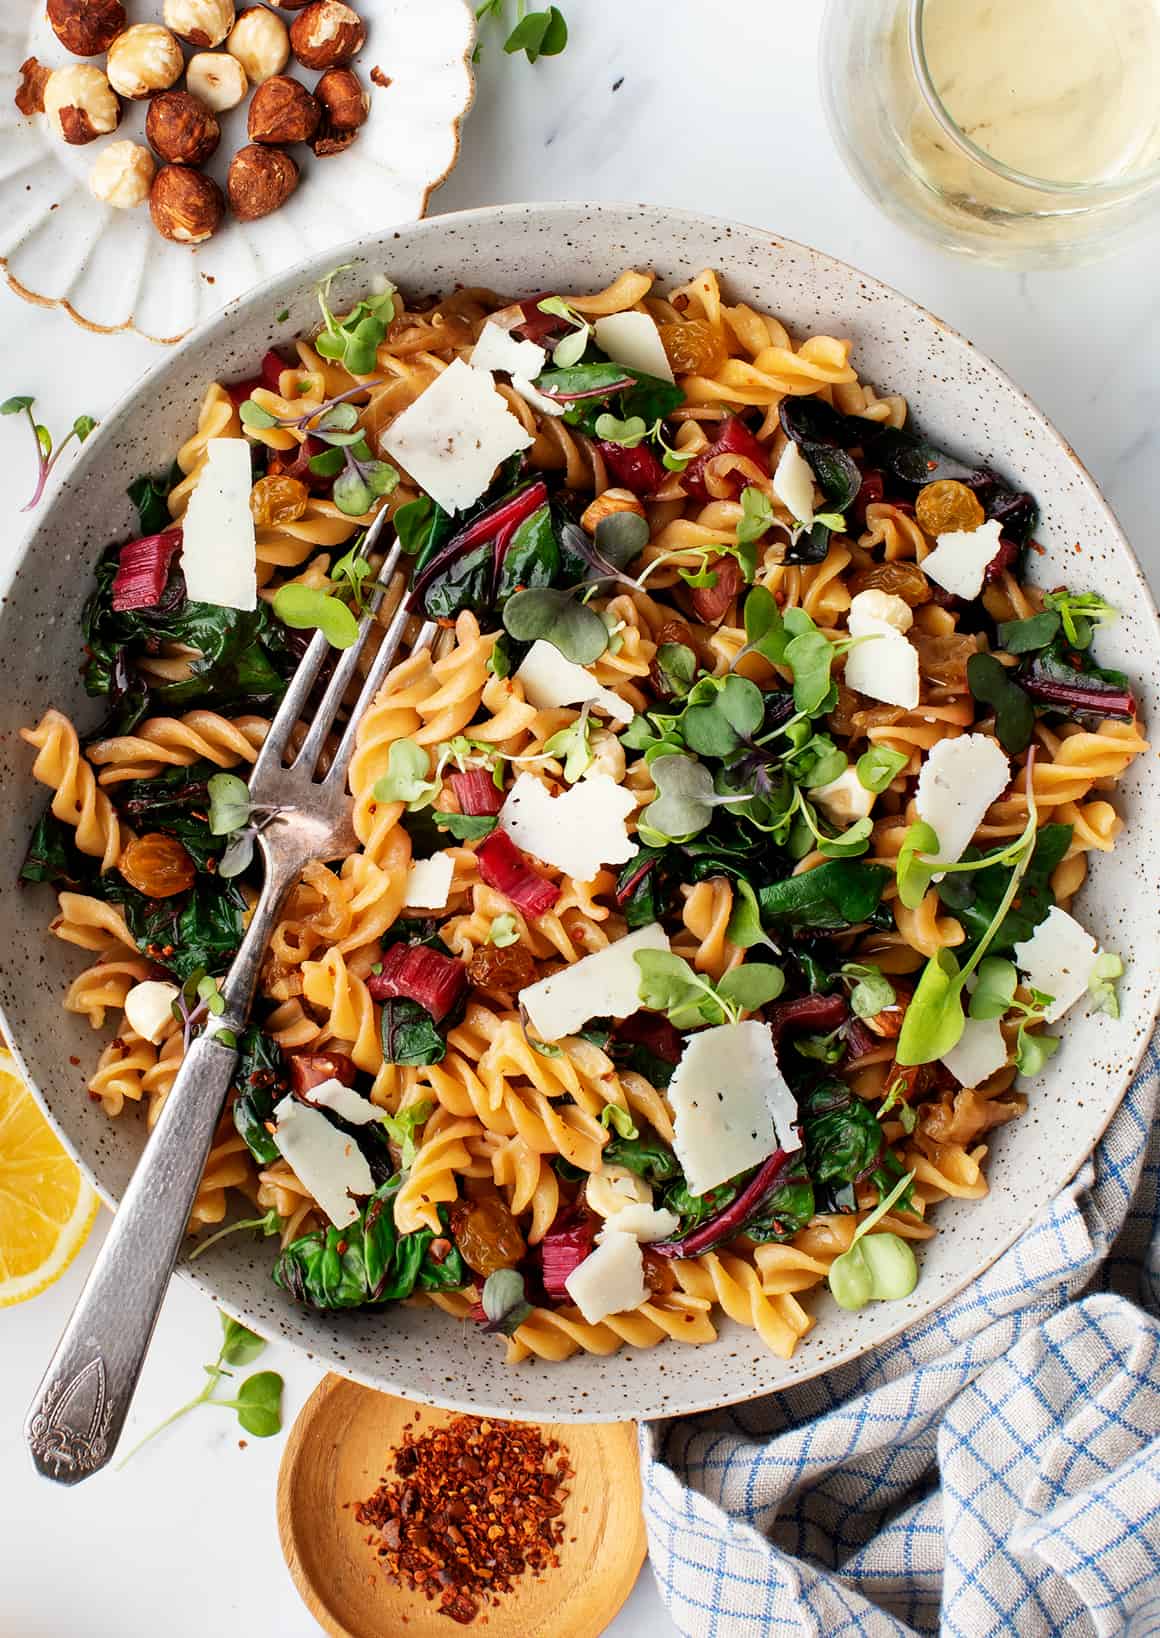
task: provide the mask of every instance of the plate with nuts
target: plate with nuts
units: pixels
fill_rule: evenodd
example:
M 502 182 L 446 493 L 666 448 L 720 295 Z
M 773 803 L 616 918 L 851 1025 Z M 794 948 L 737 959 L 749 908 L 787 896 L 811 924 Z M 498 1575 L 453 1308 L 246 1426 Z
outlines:
M 16 293 L 43 305 L 59 305 L 87 329 L 110 332 L 131 329 L 160 342 L 176 341 L 221 304 L 286 266 L 359 232 L 417 218 L 457 157 L 460 124 L 472 97 L 473 11 L 462 0 L 285 0 L 278 6 L 231 0 L 53 0 L 30 9 L 24 0 L 0 0 L 0 265 Z

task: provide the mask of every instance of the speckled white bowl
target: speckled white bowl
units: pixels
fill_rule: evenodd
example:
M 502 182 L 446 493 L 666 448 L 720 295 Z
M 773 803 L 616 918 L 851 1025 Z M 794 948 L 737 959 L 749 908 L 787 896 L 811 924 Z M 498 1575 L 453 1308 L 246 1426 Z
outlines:
M 286 205 L 266 218 L 244 224 L 228 215 L 215 237 L 194 249 L 165 241 L 153 228 L 147 205 L 121 211 L 94 199 L 87 180 L 96 156 L 112 142 L 128 138 L 143 144 L 147 102 L 125 101 L 117 132 L 82 146 L 67 146 L 50 131 L 44 115 L 22 117 L 12 103 L 24 58 L 35 55 L 49 69 L 84 60 L 103 69 L 106 58 L 76 59 L 59 43 L 47 20 L 43 1 L 0 0 L 0 267 L 14 291 L 39 305 L 58 306 L 84 327 L 96 331 L 134 330 L 153 340 L 174 343 L 229 300 L 327 246 L 423 215 L 431 191 L 450 172 L 459 151 L 459 127 L 474 94 L 470 57 L 475 37 L 473 8 L 463 0 L 358 0 L 368 28 L 367 44 L 353 65 L 370 94 L 370 114 L 354 146 L 342 154 L 318 160 L 303 144 L 290 150 L 301 166 L 301 181 Z M 248 97 L 238 108 L 220 116 L 223 140 L 205 169 L 224 188 L 230 157 L 245 144 Z M 128 8 L 130 22 L 162 21 L 162 0 Z M 284 71 L 312 87 L 320 77 L 291 60 Z M 376 67 L 389 83 L 370 83 Z
M 84 1094 L 85 1079 L 98 1047 L 85 1022 L 62 1012 L 59 998 L 84 957 L 44 934 L 54 903 L 47 889 L 11 887 L 45 794 L 28 779 L 29 754 L 15 734 L 50 702 L 95 723 L 98 703 L 85 699 L 76 669 L 79 612 L 99 550 L 131 528 L 125 484 L 141 470 L 163 468 L 190 427 L 206 380 L 244 376 L 266 347 L 314 324 L 314 280 L 338 260 L 356 263 L 336 297 L 351 297 L 381 270 L 412 292 L 440 292 L 460 281 L 514 295 L 546 287 L 576 291 L 601 286 L 626 265 L 654 268 L 664 284 L 711 265 L 723 271 L 731 294 L 782 315 L 798 336 L 816 330 L 853 337 L 859 372 L 876 385 L 905 393 L 921 428 L 946 447 L 1009 475 L 1040 498 L 1045 558 L 1031 560 L 1044 583 L 1096 588 L 1121 609 L 1121 619 L 1100 636 L 1101 658 L 1135 678 L 1147 721 L 1157 722 L 1160 635 L 1152 599 L 1115 520 L 1073 452 L 1011 381 L 964 340 L 901 295 L 833 259 L 759 230 L 644 206 L 509 206 L 436 219 L 361 240 L 284 275 L 228 308 L 162 362 L 90 439 L 32 536 L 0 620 L 6 678 L 0 714 L 0 779 L 8 796 L 0 823 L 0 869 L 7 911 L 0 957 L 0 996 L 11 1037 L 54 1122 L 108 1201 L 118 1198 L 140 1151 L 144 1132 L 130 1114 L 113 1123 Z M 921 1281 L 911 1298 L 849 1314 L 811 1293 L 817 1324 L 788 1364 L 770 1357 L 750 1329 L 725 1322 L 716 1345 L 695 1349 L 672 1346 L 506 1369 L 501 1345 L 434 1312 L 401 1309 L 329 1319 L 296 1308 L 269 1280 L 271 1250 L 242 1238 L 228 1241 L 182 1272 L 250 1326 L 304 1348 L 339 1372 L 410 1397 L 499 1414 L 559 1420 L 649 1417 L 698 1410 L 762 1394 L 860 1355 L 932 1311 L 972 1280 L 1032 1222 L 1085 1158 L 1108 1122 L 1147 1040 L 1156 1014 L 1160 853 L 1155 839 L 1160 771 L 1154 754 L 1139 757 L 1114 797 L 1129 821 L 1113 855 L 1096 856 L 1079 912 L 1093 931 L 1128 958 L 1120 1022 L 1077 1012 L 1067 1020 L 1064 1047 L 1033 1086 L 1027 1116 L 995 1134 L 986 1202 L 940 1205 L 937 1236 L 921 1250 Z

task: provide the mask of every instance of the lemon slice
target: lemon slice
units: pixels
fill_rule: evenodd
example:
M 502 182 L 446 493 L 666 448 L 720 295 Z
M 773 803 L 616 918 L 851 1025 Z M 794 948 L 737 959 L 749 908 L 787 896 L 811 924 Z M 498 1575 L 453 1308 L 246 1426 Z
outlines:
M 60 1277 L 85 1242 L 97 1213 L 100 1201 L 56 1136 L 8 1052 L 0 1050 L 0 1307 L 9 1306 L 35 1296 Z

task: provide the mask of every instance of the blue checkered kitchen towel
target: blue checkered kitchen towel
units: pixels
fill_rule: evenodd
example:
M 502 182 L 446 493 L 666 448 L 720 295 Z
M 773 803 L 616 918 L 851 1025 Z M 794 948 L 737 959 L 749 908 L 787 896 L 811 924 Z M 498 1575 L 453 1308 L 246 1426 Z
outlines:
M 864 1359 L 769 1399 L 641 1430 L 645 1504 L 652 1564 L 673 1620 L 689 1638 L 839 1638 L 905 1638 L 912 1633 L 988 1638 L 995 1634 L 1160 1636 L 1160 1152 L 1158 1036 L 1096 1153 L 1044 1218 L 953 1303 Z

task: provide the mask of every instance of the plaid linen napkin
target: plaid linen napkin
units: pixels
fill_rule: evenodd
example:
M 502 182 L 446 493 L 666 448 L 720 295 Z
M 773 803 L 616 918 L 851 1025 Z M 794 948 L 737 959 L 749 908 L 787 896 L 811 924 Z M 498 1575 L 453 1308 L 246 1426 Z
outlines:
M 1043 1218 L 956 1300 L 860 1361 L 769 1398 L 704 1416 L 642 1427 L 641 1451 L 651 1563 L 673 1620 L 688 1638 L 840 1638 L 905 1638 L 914 1633 L 990 1638 L 994 1635 L 1160 1635 L 1160 1128 L 1158 1036 L 1097 1150 Z

